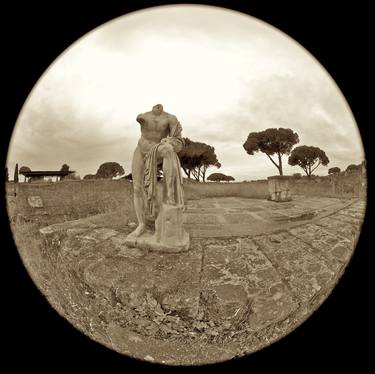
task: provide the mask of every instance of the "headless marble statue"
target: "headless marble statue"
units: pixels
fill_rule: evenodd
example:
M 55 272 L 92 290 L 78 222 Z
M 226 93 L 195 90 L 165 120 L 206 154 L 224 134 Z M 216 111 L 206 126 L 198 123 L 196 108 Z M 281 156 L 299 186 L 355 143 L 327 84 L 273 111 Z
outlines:
M 164 112 L 162 104 L 156 104 L 151 111 L 137 115 L 137 121 L 141 126 L 141 135 L 133 156 L 132 167 L 132 174 L 134 194 L 134 202 L 135 210 L 138 221 L 138 226 L 127 238 L 127 245 L 138 247 L 175 252 L 188 249 L 189 243 L 189 236 L 182 227 L 182 214 L 184 203 L 180 162 L 177 154 L 184 146 L 184 141 L 181 136 L 182 128 L 176 116 Z M 146 223 L 147 219 L 155 220 L 155 234 L 148 232 Z M 163 180 L 158 183 L 158 169 L 161 165 L 163 173 Z

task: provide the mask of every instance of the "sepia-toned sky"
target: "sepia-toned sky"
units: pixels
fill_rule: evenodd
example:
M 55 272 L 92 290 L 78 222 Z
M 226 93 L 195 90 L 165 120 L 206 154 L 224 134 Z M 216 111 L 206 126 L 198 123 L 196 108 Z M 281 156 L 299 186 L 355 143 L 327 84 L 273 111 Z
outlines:
M 183 127 L 183 136 L 212 145 L 222 165 L 221 169 L 211 168 L 208 173 L 219 171 L 232 176 L 238 181 L 258 179 L 277 174 L 277 170 L 264 154 L 248 155 L 242 146 L 250 132 L 263 130 L 270 127 L 290 127 L 300 135 L 300 145 L 313 145 L 323 149 L 330 160 L 328 167 L 338 166 L 343 169 L 351 163 L 360 163 L 364 157 L 361 140 L 355 121 L 345 100 L 332 79 L 310 54 L 289 37 L 269 25 L 249 16 L 215 7 L 178 5 L 153 8 L 133 13 L 116 19 L 96 29 L 78 41 L 60 56 L 44 74 L 32 91 L 18 119 L 9 150 L 7 163 L 12 177 L 15 163 L 36 170 L 59 170 L 62 164 L 66 163 L 81 176 L 96 172 L 100 164 L 107 161 L 117 161 L 129 173 L 133 152 L 140 134 L 139 124 L 135 120 L 138 113 L 149 111 L 156 103 L 162 103 L 166 111 L 176 115 Z M 304 172 L 297 167 L 289 167 L 285 155 L 283 161 L 285 174 Z M 327 167 L 320 166 L 315 174 L 327 174 Z

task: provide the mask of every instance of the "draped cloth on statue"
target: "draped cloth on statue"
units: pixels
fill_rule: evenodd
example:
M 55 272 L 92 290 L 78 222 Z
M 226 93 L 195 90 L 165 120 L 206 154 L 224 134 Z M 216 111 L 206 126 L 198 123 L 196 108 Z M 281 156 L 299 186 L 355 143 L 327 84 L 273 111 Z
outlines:
M 145 156 L 145 170 L 144 185 L 146 193 L 148 214 L 155 218 L 156 208 L 156 192 L 158 169 L 158 161 L 160 162 L 160 158 L 158 159 L 158 148 L 166 142 L 172 145 L 175 152 L 172 154 L 172 170 L 170 170 L 171 175 L 170 176 L 173 182 L 172 188 L 174 192 L 174 200 L 176 205 L 184 204 L 183 187 L 182 188 L 183 180 L 179 158 L 177 154 L 184 146 L 184 142 L 183 138 L 179 136 L 181 134 L 182 128 L 179 122 L 177 122 L 170 131 L 168 137 L 163 139 L 163 142 L 154 145 Z M 165 183 L 164 188 L 168 188 Z

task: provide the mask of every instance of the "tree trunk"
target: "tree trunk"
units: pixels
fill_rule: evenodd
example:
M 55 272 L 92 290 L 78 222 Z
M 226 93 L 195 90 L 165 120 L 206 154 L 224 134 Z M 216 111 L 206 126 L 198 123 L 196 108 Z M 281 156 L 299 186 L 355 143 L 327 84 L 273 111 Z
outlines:
M 278 169 L 279 167 L 279 173 L 281 177 L 283 175 L 282 162 L 281 154 L 279 152 L 278 155 L 279 165 Z
M 199 170 L 193 169 L 192 172 L 192 174 L 195 180 L 198 181 L 199 181 Z
M 199 166 L 198 171 L 198 181 L 200 181 L 201 173 L 201 166 Z
M 185 169 L 187 168 L 183 167 L 182 168 L 187 177 L 190 179 L 190 169 Z
M 205 179 L 206 175 L 207 167 L 203 166 L 202 179 L 205 184 L 206 181 Z

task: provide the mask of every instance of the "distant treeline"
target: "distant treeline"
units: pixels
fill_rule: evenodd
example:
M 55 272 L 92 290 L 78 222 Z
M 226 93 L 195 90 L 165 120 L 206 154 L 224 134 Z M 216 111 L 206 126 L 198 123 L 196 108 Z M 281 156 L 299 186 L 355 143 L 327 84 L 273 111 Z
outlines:
M 279 174 L 283 176 L 283 170 L 282 155 L 289 155 L 288 160 L 288 164 L 292 166 L 298 166 L 303 170 L 307 177 L 312 177 L 314 172 L 320 165 L 327 166 L 330 161 L 323 150 L 317 147 L 304 145 L 293 148 L 299 141 L 299 135 L 291 129 L 287 128 L 269 128 L 263 131 L 249 133 L 243 147 L 250 156 L 257 152 L 264 153 L 278 170 Z M 210 181 L 233 181 L 234 177 L 220 173 L 213 173 L 207 177 L 207 172 L 210 167 L 221 168 L 221 164 L 213 146 L 202 142 L 192 140 L 184 137 L 185 146 L 178 154 L 182 168 L 188 179 L 192 179 L 203 182 Z M 111 179 L 121 177 L 131 180 L 131 173 L 125 176 L 125 172 L 123 166 L 116 162 L 105 162 L 99 166 L 96 174 L 86 174 L 83 179 Z M 332 167 L 328 170 L 328 174 L 349 173 L 354 173 L 366 169 L 365 160 L 360 164 L 351 164 L 343 171 L 338 167 Z M 18 175 L 31 170 L 26 166 L 22 166 L 18 173 L 18 164 L 17 164 L 13 181 L 18 181 Z M 81 179 L 78 175 L 72 173 L 63 178 L 66 179 Z M 5 170 L 5 180 L 9 181 L 8 167 Z M 69 170 L 69 166 L 65 163 L 60 171 Z M 159 176 L 162 177 L 162 171 L 159 169 Z M 302 174 L 294 173 L 295 178 Z

